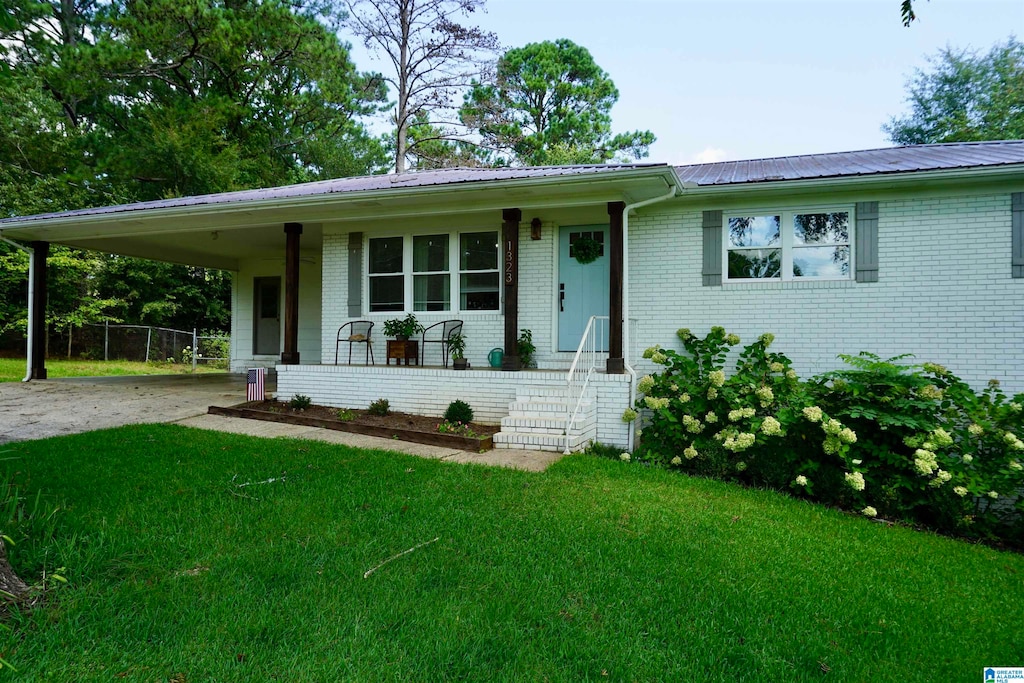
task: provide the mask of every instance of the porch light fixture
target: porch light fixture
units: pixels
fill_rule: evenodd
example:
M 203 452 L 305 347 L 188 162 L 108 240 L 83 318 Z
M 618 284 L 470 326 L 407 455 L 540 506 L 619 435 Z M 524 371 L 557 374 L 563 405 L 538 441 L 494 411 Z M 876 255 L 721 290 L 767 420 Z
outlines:
M 541 240 L 541 226 L 542 224 L 539 218 L 535 217 L 530 223 L 531 229 L 531 240 Z

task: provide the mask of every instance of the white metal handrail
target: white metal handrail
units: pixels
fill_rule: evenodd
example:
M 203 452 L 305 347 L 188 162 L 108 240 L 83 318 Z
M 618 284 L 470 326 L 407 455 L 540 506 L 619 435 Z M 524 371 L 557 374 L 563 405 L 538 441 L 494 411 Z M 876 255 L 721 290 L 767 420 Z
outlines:
M 565 427 L 565 444 L 564 453 L 569 454 L 574 422 L 582 404 L 591 377 L 597 367 L 598 353 L 607 351 L 603 348 L 605 331 L 609 320 L 608 316 L 591 316 L 586 327 L 567 375 L 566 382 L 568 399 L 567 404 L 567 419 Z

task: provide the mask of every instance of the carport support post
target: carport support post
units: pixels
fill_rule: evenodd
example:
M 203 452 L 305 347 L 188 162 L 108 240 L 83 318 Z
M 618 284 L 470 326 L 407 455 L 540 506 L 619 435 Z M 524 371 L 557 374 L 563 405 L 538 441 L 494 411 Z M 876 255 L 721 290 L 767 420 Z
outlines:
M 46 264 L 50 243 L 42 241 L 31 242 L 32 251 L 32 265 L 33 285 L 31 306 L 32 310 L 31 321 L 32 328 L 31 333 L 34 340 L 31 351 L 31 374 L 34 379 L 47 379 L 47 372 L 45 366 L 46 339 L 47 268 Z
M 300 361 L 297 342 L 298 330 L 300 242 L 303 226 L 299 223 L 286 223 L 284 229 L 286 236 L 285 302 L 284 341 L 284 348 L 281 358 L 281 365 L 297 365 Z
M 516 371 L 521 369 L 520 359 L 518 353 L 518 259 L 519 227 L 522 216 L 521 210 L 517 208 L 502 210 L 503 225 L 502 244 L 502 281 L 504 285 L 504 353 L 501 370 Z
M 609 355 L 606 368 L 607 374 L 623 374 L 625 370 L 623 354 L 623 266 L 624 262 L 623 243 L 623 214 L 626 203 L 619 201 L 607 203 L 609 217 L 610 267 L 609 316 Z

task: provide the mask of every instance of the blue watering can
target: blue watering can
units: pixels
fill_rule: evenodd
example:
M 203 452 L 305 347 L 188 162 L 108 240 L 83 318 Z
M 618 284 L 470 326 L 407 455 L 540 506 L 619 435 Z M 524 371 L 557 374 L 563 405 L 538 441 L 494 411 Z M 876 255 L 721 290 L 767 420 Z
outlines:
M 503 360 L 503 349 L 496 347 L 491 350 L 488 355 L 488 359 L 489 365 L 493 368 L 501 368 Z

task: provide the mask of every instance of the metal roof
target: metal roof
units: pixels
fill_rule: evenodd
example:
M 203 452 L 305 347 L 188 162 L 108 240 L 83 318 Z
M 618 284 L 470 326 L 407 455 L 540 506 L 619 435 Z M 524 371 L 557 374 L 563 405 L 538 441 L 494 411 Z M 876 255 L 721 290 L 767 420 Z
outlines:
M 648 169 L 663 169 L 671 173 L 670 167 L 663 163 L 613 164 L 500 168 L 470 168 L 462 167 L 419 171 L 397 174 L 350 177 L 261 189 L 246 190 L 66 211 L 0 220 L 1 227 L 4 223 L 113 214 L 147 210 L 229 204 L 260 200 L 284 199 L 345 193 L 369 192 L 501 181 L 550 178 L 564 178 Z
M 709 186 L 778 181 L 785 181 L 914 172 L 999 166 L 1024 163 L 1024 140 L 1008 141 L 953 143 L 895 147 L 856 151 L 710 163 L 681 166 L 675 168 L 680 180 L 702 186 Z

